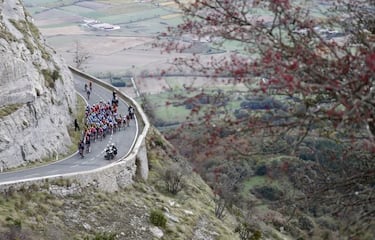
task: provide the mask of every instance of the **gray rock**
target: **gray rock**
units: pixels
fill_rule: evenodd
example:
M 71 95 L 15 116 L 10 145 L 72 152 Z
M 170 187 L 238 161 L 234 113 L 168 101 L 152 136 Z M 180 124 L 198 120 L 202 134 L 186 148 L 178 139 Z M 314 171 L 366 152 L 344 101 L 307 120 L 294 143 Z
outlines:
M 0 29 L 7 37 L 0 40 L 0 109 L 13 109 L 8 116 L 0 116 L 0 164 L 3 169 L 22 165 L 26 163 L 62 154 L 67 152 L 69 147 L 72 143 L 68 134 L 67 126 L 72 124 L 73 120 L 69 112 L 75 110 L 76 97 L 71 73 L 62 59 L 54 54 L 53 50 L 46 46 L 41 35 L 26 25 L 33 26 L 32 19 L 27 18 L 20 0 L 0 1 Z
M 213 231 L 210 229 L 210 225 L 207 219 L 203 218 L 200 218 L 198 222 L 195 228 L 194 227 L 193 233 L 192 240 L 211 240 L 218 239 L 216 238 L 220 235 L 217 232 Z
M 161 239 L 164 235 L 163 231 L 159 228 L 157 227 L 150 227 L 149 229 L 153 236 L 159 239 Z
M 194 215 L 194 213 L 192 211 L 188 210 L 183 210 L 183 212 L 187 215 Z
M 175 205 L 175 201 L 169 200 L 168 201 L 170 206 L 173 207 Z
M 175 216 L 169 213 L 165 213 L 165 216 L 172 221 L 176 223 L 179 223 L 179 221 L 178 217 Z
M 91 230 L 91 226 L 87 223 L 83 223 L 83 225 L 84 229 L 90 231 Z
M 165 212 L 170 213 L 170 210 L 165 206 L 164 205 L 163 209 Z

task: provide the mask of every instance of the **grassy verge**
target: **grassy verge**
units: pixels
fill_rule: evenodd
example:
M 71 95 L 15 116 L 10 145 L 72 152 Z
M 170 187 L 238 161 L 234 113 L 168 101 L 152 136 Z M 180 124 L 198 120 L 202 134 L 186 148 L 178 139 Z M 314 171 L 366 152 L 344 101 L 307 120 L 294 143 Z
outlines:
M 77 94 L 77 102 L 76 104 L 77 110 L 75 118 L 77 119 L 80 124 L 80 127 L 82 131 L 85 114 L 85 109 L 86 105 L 85 102 L 80 95 Z M 75 131 L 74 127 L 72 124 L 71 127 L 68 128 L 68 132 L 70 136 L 72 143 L 67 154 L 68 155 L 69 155 L 77 151 L 77 144 L 79 141 L 81 137 L 81 131 Z

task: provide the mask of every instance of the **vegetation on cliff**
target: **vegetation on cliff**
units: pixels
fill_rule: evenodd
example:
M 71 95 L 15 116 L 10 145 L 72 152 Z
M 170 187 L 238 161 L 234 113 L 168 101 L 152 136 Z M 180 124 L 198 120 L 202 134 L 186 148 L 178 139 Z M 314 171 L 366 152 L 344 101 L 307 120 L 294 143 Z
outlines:
M 0 233 L 1 239 L 39 240 L 60 239 L 143 239 L 155 239 L 161 232 L 164 239 L 238 239 L 238 234 L 235 233 L 236 223 L 235 218 L 229 213 L 220 221 L 214 214 L 215 205 L 212 191 L 198 175 L 190 170 L 188 164 L 164 138 L 155 129 L 151 129 L 147 137 L 148 154 L 150 162 L 150 173 L 148 182 L 139 181 L 115 193 L 109 193 L 97 190 L 94 186 L 88 187 L 74 193 L 66 195 L 51 194 L 50 189 L 57 186 L 62 188 L 76 185 L 76 183 L 66 180 L 46 182 L 43 186 L 32 185 L 28 188 L 23 188 L 17 191 L 11 189 L 0 196 Z M 177 193 L 171 193 L 168 189 L 165 172 L 172 165 L 184 170 L 180 179 L 183 186 Z

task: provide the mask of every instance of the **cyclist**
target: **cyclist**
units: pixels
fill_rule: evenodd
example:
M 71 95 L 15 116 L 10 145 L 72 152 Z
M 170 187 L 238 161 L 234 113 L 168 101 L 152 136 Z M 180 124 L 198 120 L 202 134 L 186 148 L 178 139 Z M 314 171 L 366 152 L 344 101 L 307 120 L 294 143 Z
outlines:
M 83 140 L 81 140 L 78 145 L 79 153 L 82 159 L 84 157 L 84 153 L 83 155 L 84 149 L 84 144 Z
M 89 101 L 90 97 L 90 93 L 91 93 L 89 89 L 87 91 L 87 98 Z
M 90 151 L 90 142 L 91 134 L 89 129 L 86 134 L 85 141 L 87 148 L 86 147 L 86 152 L 89 153 Z

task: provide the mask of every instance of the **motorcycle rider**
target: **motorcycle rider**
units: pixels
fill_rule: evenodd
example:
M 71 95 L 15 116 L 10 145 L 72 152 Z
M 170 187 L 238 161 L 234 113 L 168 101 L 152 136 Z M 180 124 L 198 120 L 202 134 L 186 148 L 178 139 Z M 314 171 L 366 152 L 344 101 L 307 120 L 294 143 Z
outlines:
M 114 143 L 112 143 L 111 146 L 111 150 L 113 151 L 114 155 L 117 155 L 117 148 L 116 148 Z
M 110 160 L 112 158 L 113 154 L 112 150 L 111 149 L 110 145 L 107 145 L 105 150 L 106 154 L 105 155 L 105 159 Z
M 106 153 L 105 158 L 108 159 L 112 159 L 116 156 L 114 155 L 117 155 L 117 149 L 114 144 L 113 142 L 111 145 L 107 145 L 106 149 L 105 150 Z

